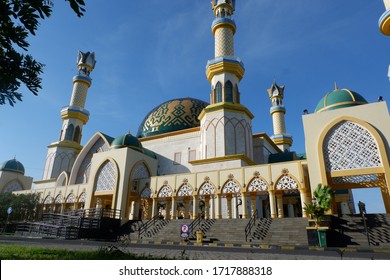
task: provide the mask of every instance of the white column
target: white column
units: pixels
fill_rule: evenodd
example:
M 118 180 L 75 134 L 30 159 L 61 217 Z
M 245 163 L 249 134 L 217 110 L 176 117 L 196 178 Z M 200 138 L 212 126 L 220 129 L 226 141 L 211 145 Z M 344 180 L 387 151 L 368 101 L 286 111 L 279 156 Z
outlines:
M 174 220 L 176 219 L 176 207 L 177 209 L 176 205 L 176 201 L 175 197 L 172 197 L 172 206 L 171 213 L 172 211 L 171 215 L 171 219 Z
M 242 218 L 244 219 L 248 218 L 248 210 L 247 199 L 247 195 L 246 193 L 242 193 L 242 205 L 243 209 Z
M 227 195 L 226 197 L 227 207 L 227 219 L 231 219 L 232 217 L 232 197 L 231 195 Z
M 302 210 L 302 217 L 307 217 L 307 215 L 304 209 L 306 201 L 306 191 L 303 189 L 299 189 L 301 202 Z
M 211 219 L 215 219 L 215 196 L 210 196 L 210 217 Z
M 222 219 L 222 212 L 221 214 L 222 210 L 221 200 L 221 196 L 219 193 L 217 196 L 216 215 L 216 219 Z
M 277 218 L 276 208 L 275 199 L 275 194 L 274 190 L 270 190 L 269 192 L 270 208 L 271 214 L 271 218 Z
M 195 194 L 193 197 L 193 219 L 196 219 L 198 214 L 198 198 Z

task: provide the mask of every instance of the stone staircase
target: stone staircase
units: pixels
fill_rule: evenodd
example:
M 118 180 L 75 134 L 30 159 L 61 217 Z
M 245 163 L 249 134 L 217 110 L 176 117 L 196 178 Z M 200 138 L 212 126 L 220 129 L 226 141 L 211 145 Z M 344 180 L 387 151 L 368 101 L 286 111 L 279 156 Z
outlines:
M 308 218 L 295 218 L 269 219 L 264 219 L 263 225 L 259 223 L 259 227 L 263 226 L 264 229 L 259 238 L 252 241 L 256 243 L 271 245 L 282 245 L 307 246 L 308 242 L 306 228 L 308 225 Z
M 194 221 L 190 219 L 179 219 L 177 220 L 168 220 L 169 222 L 155 234 L 152 236 L 145 236 L 141 239 L 143 240 L 150 241 L 174 241 L 176 242 L 184 240 L 180 235 L 181 231 L 181 225 L 183 224 L 187 224 L 189 225 Z M 200 230 L 205 234 L 210 227 L 209 225 L 212 220 L 207 223 L 201 224 L 194 230 Z M 196 238 L 195 233 L 190 237 L 190 239 L 194 239 Z
M 390 214 L 366 214 L 366 224 L 368 229 L 370 244 L 368 243 L 368 239 L 365 230 L 363 221 L 361 215 L 344 215 L 340 217 L 332 216 L 332 227 L 334 230 L 331 240 L 334 246 L 346 246 L 350 247 L 361 246 L 371 246 L 390 247 Z
M 211 242 L 224 242 L 231 243 L 235 242 L 240 243 L 245 242 L 245 228 L 249 221 L 249 219 L 219 219 L 214 221 L 214 225 L 210 228 L 206 234 L 206 238 Z
M 250 219 L 235 219 L 203 220 L 194 231 L 190 238 L 193 242 L 196 238 L 195 231 L 201 230 L 204 234 L 203 239 L 203 243 L 245 243 L 250 242 L 256 244 L 279 245 L 308 245 L 307 238 L 306 227 L 308 224 L 308 220 L 303 218 L 290 218 L 278 219 L 265 218 L 257 220 L 247 240 L 245 233 L 245 229 Z M 180 236 L 180 228 L 182 224 L 191 224 L 193 220 L 182 219 L 180 220 L 171 220 L 164 225 L 158 232 L 152 236 L 144 236 L 141 240 L 152 241 L 172 241 L 177 242 L 183 240 Z

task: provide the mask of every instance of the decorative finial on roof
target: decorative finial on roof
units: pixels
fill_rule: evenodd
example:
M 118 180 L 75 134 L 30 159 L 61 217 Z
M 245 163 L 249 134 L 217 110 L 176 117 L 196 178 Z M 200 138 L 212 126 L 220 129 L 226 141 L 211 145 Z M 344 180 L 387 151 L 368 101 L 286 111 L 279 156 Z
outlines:
M 337 84 L 338 83 L 334 82 L 335 89 L 333 90 L 338 90 Z

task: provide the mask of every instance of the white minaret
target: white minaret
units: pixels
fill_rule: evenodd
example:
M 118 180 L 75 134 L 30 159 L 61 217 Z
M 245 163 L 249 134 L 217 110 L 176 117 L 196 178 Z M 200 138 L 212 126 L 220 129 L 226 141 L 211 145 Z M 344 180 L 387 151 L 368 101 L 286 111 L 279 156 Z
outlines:
M 92 82 L 90 75 L 95 66 L 96 62 L 94 53 L 86 52 L 88 53 L 79 52 L 77 60 L 78 74 L 73 77 L 73 90 L 69 106 L 62 108 L 61 113 L 61 117 L 63 121 L 62 129 L 60 134 L 59 141 L 53 143 L 48 146 L 48 151 L 42 180 L 46 180 L 55 179 L 59 176 L 61 172 L 65 171 L 69 173 L 78 154 L 82 148 L 80 144 L 82 136 L 82 131 L 83 127 L 87 122 L 89 118 L 89 113 L 84 107 L 88 90 Z
M 215 18 L 212 24 L 212 33 L 215 38 L 215 55 L 214 59 L 208 61 L 206 69 L 206 75 L 208 80 L 211 84 L 210 105 L 205 108 L 199 117 L 201 125 L 202 159 L 208 159 L 224 157 L 231 155 L 242 155 L 250 159 L 253 159 L 252 131 L 251 124 L 252 114 L 247 108 L 240 104 L 240 100 L 239 83 L 244 74 L 244 67 L 242 62 L 234 53 L 234 34 L 236 30 L 236 25 L 233 19 L 233 15 L 235 10 L 235 1 L 229 0 L 213 0 L 211 3 Z
M 286 110 L 283 104 L 284 90 L 285 86 L 278 86 L 275 81 L 267 91 L 272 104 L 270 111 L 272 117 L 274 134 L 270 137 L 278 147 L 283 151 L 289 151 L 292 144 L 292 136 L 286 133 L 285 116 Z

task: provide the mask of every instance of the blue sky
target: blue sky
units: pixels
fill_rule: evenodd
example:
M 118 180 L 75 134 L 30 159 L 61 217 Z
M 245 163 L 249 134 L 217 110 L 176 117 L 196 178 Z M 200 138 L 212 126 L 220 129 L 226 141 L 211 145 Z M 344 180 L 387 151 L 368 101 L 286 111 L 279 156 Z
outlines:
M 83 144 L 98 130 L 114 137 L 130 131 L 135 134 L 141 121 L 149 110 L 167 100 L 187 96 L 209 101 L 210 85 L 205 76 L 205 66 L 208 59 L 212 59 L 214 54 L 214 39 L 210 30 L 213 17 L 209 0 L 160 0 L 138 1 L 121 0 L 109 1 L 101 0 L 87 1 L 85 17 L 78 18 L 63 0 L 54 0 L 53 16 L 42 22 L 36 36 L 30 38 L 30 54 L 46 65 L 43 76 L 43 88 L 37 97 L 23 89 L 25 99 L 14 106 L 2 106 L 0 112 L 0 162 L 16 157 L 26 167 L 26 174 L 37 180 L 41 179 L 48 145 L 58 140 L 61 127 L 60 108 L 69 104 L 72 90 L 72 78 L 76 73 L 76 59 L 78 50 L 95 52 L 97 61 L 96 68 L 91 74 L 93 82 L 88 94 L 86 107 L 91 113 L 90 119 L 83 131 Z M 292 149 L 300 153 L 305 150 L 301 115 L 304 109 L 313 112 L 320 98 L 333 89 L 335 81 L 339 88 L 347 88 L 360 93 L 370 102 L 375 102 L 380 94 L 387 101 L 390 84 L 387 77 L 387 69 L 390 62 L 390 38 L 383 36 L 378 29 L 378 19 L 385 9 L 382 0 L 238 0 L 235 15 L 237 30 L 235 37 L 235 54 L 244 61 L 246 72 L 240 86 L 242 104 L 248 107 L 255 116 L 252 124 L 254 133 L 265 132 L 272 136 L 272 124 L 269 112 L 270 103 L 266 91 L 275 79 L 279 85 L 286 85 L 285 98 L 287 131 L 295 137 Z M 355 199 L 366 201 L 368 212 L 384 211 L 380 195 L 378 191 L 357 191 Z

